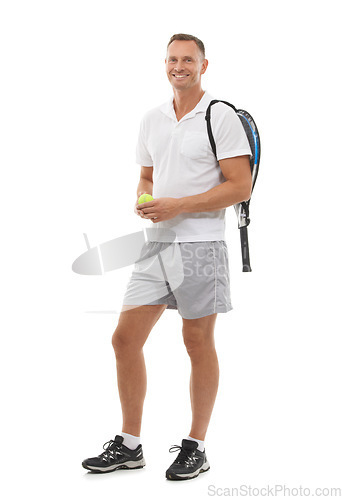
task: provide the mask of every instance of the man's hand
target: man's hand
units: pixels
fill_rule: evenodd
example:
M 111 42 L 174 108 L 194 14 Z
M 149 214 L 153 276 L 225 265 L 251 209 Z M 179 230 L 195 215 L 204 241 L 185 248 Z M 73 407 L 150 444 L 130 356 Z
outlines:
M 137 198 L 134 208 L 134 212 L 139 216 L 142 218 L 146 219 L 147 217 L 146 218 L 144 214 L 140 209 L 140 204 L 138 203 L 138 199 L 140 198 Z
M 163 221 L 174 218 L 181 213 L 181 209 L 179 199 L 175 198 L 167 197 L 158 198 L 146 203 L 139 204 L 137 203 L 135 207 L 136 211 L 141 217 L 149 219 L 154 223 Z

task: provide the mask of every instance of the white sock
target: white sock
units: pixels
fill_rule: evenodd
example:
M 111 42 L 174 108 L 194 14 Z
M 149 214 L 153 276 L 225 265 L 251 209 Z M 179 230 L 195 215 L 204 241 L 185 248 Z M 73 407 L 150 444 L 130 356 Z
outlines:
M 134 436 L 130 434 L 122 432 L 121 431 L 121 435 L 124 439 L 122 444 L 132 450 L 135 450 L 140 443 L 140 436 Z
M 190 440 L 195 441 L 198 443 L 198 450 L 202 452 L 204 451 L 204 441 L 203 441 L 190 437 L 189 435 L 186 439 Z

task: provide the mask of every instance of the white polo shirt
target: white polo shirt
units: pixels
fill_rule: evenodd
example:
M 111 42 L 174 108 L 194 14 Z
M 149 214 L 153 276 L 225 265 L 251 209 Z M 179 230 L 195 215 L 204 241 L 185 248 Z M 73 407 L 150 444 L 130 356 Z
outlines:
M 193 109 L 178 122 L 173 105 L 173 97 L 166 103 L 146 113 L 142 120 L 136 152 L 136 160 L 139 165 L 153 168 L 153 198 L 168 197 L 179 198 L 203 193 L 220 184 L 226 180 L 212 151 L 208 136 L 205 115 L 206 109 L 213 98 L 206 91 L 200 101 Z M 176 242 L 206 241 L 225 240 L 225 209 L 216 211 L 193 213 L 183 213 L 171 219 L 157 223 L 149 222 L 149 228 L 170 229 L 176 233 Z M 217 160 L 244 155 L 251 155 L 249 143 L 240 120 L 232 108 L 222 103 L 216 103 L 211 109 L 211 125 L 217 149 Z M 148 239 L 152 241 L 170 241 L 162 231 L 154 231 L 157 235 Z

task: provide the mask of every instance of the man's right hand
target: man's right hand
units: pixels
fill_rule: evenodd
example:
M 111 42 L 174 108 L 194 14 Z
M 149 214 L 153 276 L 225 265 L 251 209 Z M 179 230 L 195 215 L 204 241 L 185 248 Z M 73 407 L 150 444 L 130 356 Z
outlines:
M 140 217 L 146 219 L 148 219 L 141 210 L 138 210 L 139 204 L 138 202 L 139 198 L 140 197 L 138 197 L 135 204 L 134 208 L 134 212 Z

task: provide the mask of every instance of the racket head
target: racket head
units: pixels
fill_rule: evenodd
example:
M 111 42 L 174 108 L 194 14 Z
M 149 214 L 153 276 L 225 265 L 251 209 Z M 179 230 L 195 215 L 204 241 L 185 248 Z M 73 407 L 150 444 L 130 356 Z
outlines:
M 210 116 L 211 106 L 219 102 L 224 103 L 232 108 L 237 114 L 241 122 L 247 136 L 252 154 L 250 158 L 250 165 L 252 177 L 252 185 L 251 192 L 252 194 L 259 170 L 259 168 L 261 149 L 259 133 L 255 122 L 251 115 L 246 110 L 238 109 L 229 102 L 220 100 L 212 100 L 209 105 L 206 112 L 205 119 L 207 123 L 208 134 L 210 143 L 215 156 L 216 156 L 216 147 L 210 123 Z M 239 228 L 247 226 L 249 223 L 249 208 L 250 198 L 249 200 L 233 205 L 238 219 L 238 226 Z
M 250 165 L 252 177 L 252 185 L 251 194 L 253 191 L 259 169 L 261 149 L 260 138 L 258 130 L 255 122 L 251 115 L 245 110 L 239 108 L 236 112 L 241 122 L 247 136 L 252 154 L 250 158 Z M 249 216 L 249 207 L 250 199 L 244 202 L 233 205 L 238 219 L 238 227 L 241 228 L 246 226 L 250 223 Z
M 242 109 L 238 109 L 237 114 L 242 124 L 248 139 L 252 154 L 250 158 L 250 164 L 252 176 L 252 193 L 254 188 L 259 169 L 261 149 L 259 133 L 255 122 L 251 115 L 246 111 Z

